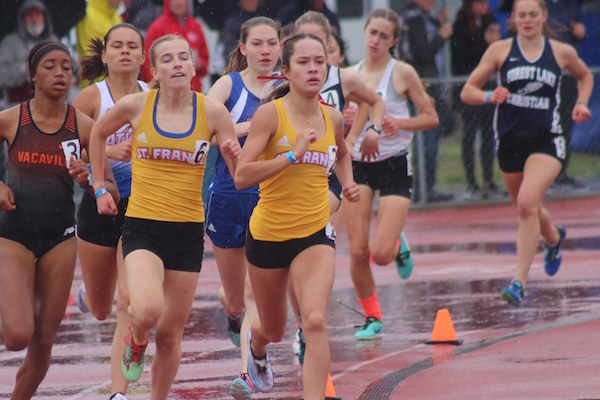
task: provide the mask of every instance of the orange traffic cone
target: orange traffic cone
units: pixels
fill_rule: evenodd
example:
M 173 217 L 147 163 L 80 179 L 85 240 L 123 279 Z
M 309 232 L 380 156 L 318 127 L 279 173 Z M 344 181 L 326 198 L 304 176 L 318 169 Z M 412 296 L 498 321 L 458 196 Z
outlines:
M 341 398 L 337 397 L 332 380 L 330 374 L 328 374 L 328 378 L 326 388 L 325 397 L 326 395 L 325 400 L 341 400 Z
M 342 400 L 341 397 L 337 397 L 332 381 L 330 373 L 328 373 L 328 377 L 326 386 L 325 399 L 326 400 Z M 301 396 L 301 400 L 304 400 L 303 396 L 302 398 Z
M 457 339 L 450 314 L 447 309 L 438 309 L 431 337 L 431 340 L 425 341 L 426 344 L 447 344 L 460 345 L 462 342 L 462 340 Z

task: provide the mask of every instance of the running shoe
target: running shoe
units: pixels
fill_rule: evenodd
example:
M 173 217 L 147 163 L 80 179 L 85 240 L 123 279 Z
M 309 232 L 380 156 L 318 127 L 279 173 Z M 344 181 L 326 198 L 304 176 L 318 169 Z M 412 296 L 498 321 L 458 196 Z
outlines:
M 370 316 L 366 318 L 365 325 L 359 326 L 360 328 L 355 334 L 355 339 L 360 340 L 370 340 L 374 338 L 376 334 L 380 334 L 383 330 L 383 326 L 382 322 L 375 317 Z
M 82 283 L 79 288 L 78 290 L 77 297 L 78 302 L 77 303 L 79 310 L 83 313 L 89 313 L 89 309 L 88 308 L 85 304 L 86 289 L 84 283 Z
M 559 233 L 559 241 L 554 247 L 550 247 L 547 243 L 545 246 L 544 257 L 544 265 L 545 271 L 547 275 L 552 276 L 556 274 L 561 264 L 562 256 L 560 251 L 560 247 L 566 236 L 566 228 L 563 226 L 556 226 Z
M 306 345 L 301 328 L 298 329 L 299 345 L 298 360 L 300 365 L 303 366 L 304 359 L 305 355 Z
M 230 395 L 236 400 L 250 400 L 252 396 L 253 388 L 253 384 L 250 378 L 247 373 L 241 373 L 239 377 L 235 378 L 230 385 Z
M 114 394 L 108 399 L 111 400 L 128 400 L 126 396 L 122 393 L 120 392 L 118 392 Z
M 121 365 L 124 377 L 130 382 L 136 382 L 140 377 L 143 371 L 144 354 L 148 343 L 148 338 L 145 343 L 141 345 L 137 345 L 134 340 L 132 331 L 129 326 L 130 334 L 128 340 L 126 338 L 127 344 L 126 349 L 124 353 Z
M 521 281 L 517 280 L 513 280 L 512 282 L 501 290 L 501 296 L 505 301 L 514 306 L 519 306 L 524 296 L 523 286 Z
M 232 317 L 226 312 L 227 327 L 227 331 L 229 335 L 231 341 L 236 347 L 240 347 L 240 332 L 243 319 L 243 313 L 239 315 Z
M 248 374 L 256 390 L 264 393 L 271 392 L 273 388 L 274 379 L 271 365 L 267 352 L 263 358 L 256 358 L 252 352 L 251 341 L 251 333 L 249 330 L 247 337 L 249 351 L 248 354 Z
M 398 275 L 403 279 L 408 279 L 411 275 L 413 270 L 414 262 L 413 258 L 411 254 L 409 246 L 403 233 L 401 233 L 398 245 L 399 251 L 395 259 L 396 266 Z

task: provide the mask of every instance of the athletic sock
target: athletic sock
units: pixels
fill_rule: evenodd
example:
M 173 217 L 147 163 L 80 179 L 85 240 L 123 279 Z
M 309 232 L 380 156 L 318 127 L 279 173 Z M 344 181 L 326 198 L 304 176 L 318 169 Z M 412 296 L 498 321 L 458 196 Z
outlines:
M 361 305 L 363 310 L 366 317 L 374 317 L 381 321 L 381 310 L 379 306 L 376 291 L 373 295 L 365 299 L 358 298 L 358 300 Z

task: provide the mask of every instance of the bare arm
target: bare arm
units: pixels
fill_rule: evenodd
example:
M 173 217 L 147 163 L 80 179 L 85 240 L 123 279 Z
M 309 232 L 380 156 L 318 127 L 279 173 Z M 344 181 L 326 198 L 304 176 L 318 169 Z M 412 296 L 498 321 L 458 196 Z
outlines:
M 275 107 L 272 103 L 268 103 L 260 106 L 254 114 L 249 133 L 239 158 L 234 180 L 236 188 L 240 190 L 253 186 L 266 179 L 276 174 L 290 165 L 289 160 L 285 157 L 280 157 L 270 160 L 258 161 L 259 157 L 265 148 L 272 135 L 277 131 L 278 125 L 278 115 Z
M 386 116 L 385 124 L 388 130 L 392 130 L 395 134 L 398 130 L 415 131 L 420 131 L 432 129 L 439 124 L 439 120 L 433 104 L 430 97 L 425 90 L 419 76 L 412 66 L 405 63 L 396 63 L 393 76 L 395 89 L 401 87 L 405 91 L 397 94 L 410 99 L 418 110 L 418 115 L 407 118 L 395 118 Z
M 97 119 L 100 108 L 100 93 L 96 85 L 92 84 L 81 91 L 72 102 L 72 104 L 75 108 L 94 120 Z M 81 161 L 85 163 L 89 163 L 89 157 L 86 150 L 82 150 Z M 80 170 L 83 166 L 79 166 Z
M 77 112 L 77 117 L 78 131 L 81 143 L 83 148 L 88 149 L 90 136 L 94 121 L 81 112 Z M 109 163 L 105 160 L 104 165 L 103 178 L 103 185 L 111 195 L 115 204 L 119 202 L 120 198 L 118 187 Z M 79 183 L 87 183 L 88 177 L 87 167 L 83 164 L 83 170 L 81 164 L 71 162 L 69 170 L 72 177 Z M 90 185 L 87 189 L 93 193 L 93 189 Z
M 99 89 L 94 83 L 80 92 L 73 102 L 73 106 L 94 120 L 98 120 L 101 104 L 101 97 Z M 131 141 L 127 140 L 113 145 L 106 145 L 106 154 L 108 158 L 123 161 L 129 161 L 131 158 Z M 89 157 L 87 152 L 82 153 L 82 158 L 85 162 L 89 162 Z
M 350 154 L 347 149 L 344 141 L 343 116 L 335 109 L 327 107 L 327 109 L 333 125 L 337 147 L 337 160 L 335 168 L 335 173 L 343 188 L 343 195 L 350 201 L 354 202 L 359 200 L 360 196 L 359 188 L 353 179 L 353 174 Z
M 352 153 L 354 146 L 359 137 L 362 130 L 368 120 L 369 106 L 365 103 L 360 103 L 355 113 L 354 120 L 347 135 L 346 139 L 346 143 L 348 150 Z
M 350 68 L 345 68 L 340 70 L 340 77 L 342 85 L 342 90 L 347 101 L 352 101 L 359 104 L 364 102 L 370 106 L 369 115 L 369 119 L 372 124 L 379 125 L 383 124 L 385 109 L 385 103 L 377 93 L 377 92 L 365 84 L 363 80 Z
M 218 102 L 207 98 L 205 104 L 208 126 L 211 136 L 211 142 L 216 141 L 227 165 L 231 176 L 234 176 L 239 155 L 241 148 L 234 131 L 234 126 L 232 122 L 228 111 L 224 105 Z
M 360 147 L 361 157 L 361 161 L 371 162 L 371 160 L 375 160 L 380 153 L 378 141 L 379 139 L 379 134 L 375 131 L 371 129 L 366 131 Z M 361 103 L 356 113 L 355 120 L 351 128 L 347 138 L 347 144 L 352 150 L 358 138 L 368 120 L 369 106 L 365 103 Z
M 231 92 L 232 86 L 232 81 L 229 75 L 224 75 L 216 81 L 209 91 L 206 97 L 216 101 L 217 103 L 225 104 L 229 98 Z M 243 122 L 234 124 L 235 134 L 238 139 L 245 136 L 249 133 L 250 121 Z M 211 146 L 217 145 L 216 137 L 211 139 Z
M 5 140 L 9 146 L 14 139 L 14 137 L 19 121 L 19 107 L 15 106 L 0 112 L 0 146 Z M 0 180 L 0 211 L 10 212 L 16 210 L 15 197 L 13 192 L 10 187 Z
M 491 44 L 482 57 L 479 64 L 473 71 L 466 82 L 460 95 L 461 99 L 465 104 L 474 105 L 481 105 L 487 102 L 495 104 L 503 103 L 508 97 L 509 93 L 507 88 L 498 85 L 488 98 L 488 92 L 482 90 L 483 85 L 488 81 L 492 74 L 499 70 L 504 60 L 507 56 L 513 39 L 508 39 Z
M 557 41 L 551 40 L 552 47 L 557 57 L 560 66 L 570 72 L 577 81 L 578 95 L 577 101 L 573 109 L 572 116 L 573 120 L 577 122 L 585 122 L 591 117 L 591 113 L 587 105 L 592 92 L 594 81 L 593 76 L 588 68 L 578 55 L 576 50 L 571 46 Z
M 226 103 L 230 95 L 232 87 L 232 81 L 230 76 L 224 75 L 217 80 L 207 93 L 206 97 L 211 99 L 222 104 Z
M 278 173 L 291 165 L 287 157 L 278 157 L 268 160 L 257 160 L 263 151 L 271 138 L 276 132 L 278 128 L 279 122 L 277 111 L 275 107 L 272 103 L 268 103 L 258 108 L 253 117 L 249 134 L 241 153 L 234 181 L 237 189 L 243 189 L 253 186 L 266 179 Z M 301 160 L 306 152 L 309 144 L 316 140 L 316 134 L 314 130 L 310 129 L 305 129 L 297 132 L 296 141 L 292 154 L 296 160 Z
M 94 191 L 96 192 L 104 187 L 104 175 L 106 160 L 106 154 L 105 150 L 107 137 L 128 122 L 135 128 L 144 108 L 147 93 L 138 93 L 130 95 L 124 97 L 117 102 L 114 107 L 101 117 L 93 126 L 90 136 L 88 149 L 93 173 L 93 183 Z M 115 205 L 110 196 L 101 195 L 97 198 L 98 214 L 109 214 Z

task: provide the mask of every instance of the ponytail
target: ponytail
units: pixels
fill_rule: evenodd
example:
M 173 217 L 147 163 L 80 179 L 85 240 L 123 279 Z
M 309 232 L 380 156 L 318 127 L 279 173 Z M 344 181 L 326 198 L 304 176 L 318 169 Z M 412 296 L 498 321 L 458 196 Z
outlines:
M 144 36 L 138 28 L 128 23 L 119 23 L 111 27 L 104 36 L 104 38 L 96 37 L 90 39 L 88 53 L 81 62 L 81 69 L 79 75 L 81 80 L 87 80 L 92 82 L 102 77 L 106 77 L 110 74 L 107 67 L 102 60 L 102 54 L 105 52 L 110 36 L 114 30 L 121 28 L 126 28 L 135 31 L 140 37 L 142 52 L 144 48 Z
M 247 68 L 247 60 L 245 56 L 241 52 L 239 44 L 231 51 L 229 55 L 229 59 L 228 64 L 223 73 L 224 74 L 228 74 L 232 72 L 238 72 L 242 71 Z
M 289 83 L 286 79 L 284 82 L 277 86 L 261 100 L 263 104 L 275 100 L 284 96 L 290 92 L 290 88 Z
M 81 67 L 79 75 L 81 80 L 86 80 L 92 82 L 101 77 L 108 76 L 108 70 L 102 60 L 102 54 L 105 48 L 103 41 L 98 37 L 90 39 L 88 54 L 81 62 Z

